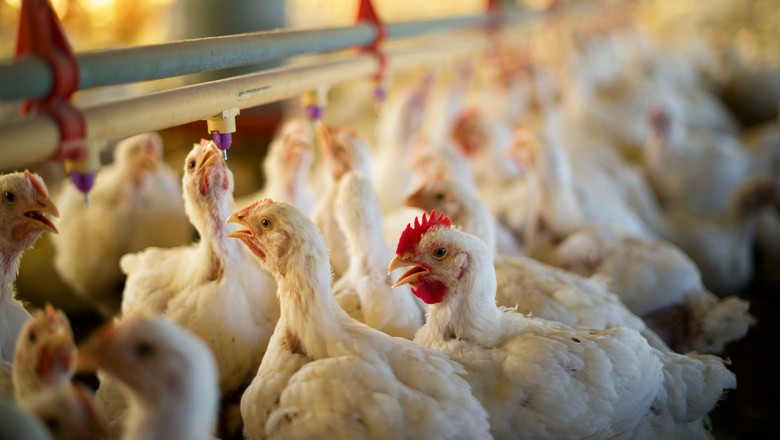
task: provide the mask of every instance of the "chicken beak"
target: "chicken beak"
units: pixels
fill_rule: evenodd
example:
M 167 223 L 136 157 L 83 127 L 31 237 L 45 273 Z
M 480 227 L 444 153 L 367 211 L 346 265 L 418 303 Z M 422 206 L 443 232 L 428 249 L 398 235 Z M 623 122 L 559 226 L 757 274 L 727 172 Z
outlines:
M 406 284 L 414 282 L 422 276 L 426 275 L 431 272 L 427 269 L 403 258 L 397 255 L 391 262 L 388 267 L 388 275 L 394 270 L 403 267 L 413 266 L 413 267 L 400 276 L 391 287 L 394 288 Z
M 48 197 L 46 197 L 42 202 L 39 198 L 39 203 L 43 204 L 41 211 L 46 214 L 50 215 L 55 218 L 59 218 L 60 214 L 57 207 L 54 204 Z
M 403 205 L 411 207 L 414 207 L 422 209 L 426 209 L 427 207 L 424 202 L 423 192 L 424 190 L 424 185 L 422 185 L 404 199 Z
M 41 207 L 40 211 L 50 215 L 56 218 L 59 218 L 59 212 L 57 208 L 50 199 L 47 191 L 35 175 L 32 174 L 29 170 L 25 170 L 24 174 L 32 186 L 34 191 L 36 201 Z
M 107 360 L 107 349 L 113 340 L 116 330 L 116 322 L 110 322 L 99 329 L 84 343 L 78 349 L 78 354 L 77 371 L 82 372 L 87 372 L 94 371 L 102 367 Z
M 58 230 L 46 214 L 52 215 L 53 217 L 58 218 L 59 214 L 58 210 L 51 200 L 50 201 L 47 196 L 45 199 L 38 198 L 36 201 L 36 206 L 32 209 L 23 212 L 23 216 L 35 222 L 35 224 L 42 226 L 46 230 L 50 231 L 51 233 L 58 234 Z
M 221 155 L 216 152 L 216 147 L 211 147 L 211 143 L 208 150 L 205 154 L 203 159 L 200 163 L 195 172 L 199 174 L 205 169 L 207 169 L 220 159 Z
M 132 389 L 141 390 L 148 386 L 153 379 L 135 367 L 134 357 L 128 351 L 133 348 L 115 338 L 120 324 L 115 320 L 100 328 L 83 344 L 79 347 L 76 372 L 89 372 L 101 369 L 119 380 Z
M 256 203 L 233 213 L 226 219 L 225 224 L 232 223 L 236 223 L 248 229 L 237 230 L 229 233 L 228 232 L 227 236 L 233 238 L 244 238 L 253 235 L 250 225 L 244 220 L 254 208 Z
M 237 223 L 246 226 L 246 225 L 243 220 L 244 216 L 245 218 L 245 212 L 244 214 L 245 209 L 243 209 L 233 213 L 226 219 L 225 224 L 232 223 Z
M 390 263 L 387 270 L 387 274 L 389 275 L 395 270 L 402 267 L 406 267 L 410 265 L 411 265 L 411 263 L 407 261 L 397 254 Z
M 249 230 L 243 229 L 245 230 L 238 230 L 231 232 L 229 232 L 226 236 L 231 238 L 235 238 L 242 239 L 246 237 L 250 237 L 253 236 L 252 232 Z

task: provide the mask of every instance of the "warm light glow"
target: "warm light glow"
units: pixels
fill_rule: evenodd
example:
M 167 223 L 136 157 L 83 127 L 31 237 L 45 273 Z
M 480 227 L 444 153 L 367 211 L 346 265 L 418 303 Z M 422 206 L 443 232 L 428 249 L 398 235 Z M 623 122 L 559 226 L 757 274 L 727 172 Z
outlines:
M 51 0 L 52 7 L 54 8 L 55 12 L 60 19 L 64 19 L 67 15 L 69 10 L 70 4 L 70 0 Z
M 374 5 L 379 15 L 388 21 L 397 21 L 431 19 L 438 17 L 472 14 L 484 10 L 486 4 L 485 0 L 429 0 L 425 1 L 413 0 L 374 0 Z M 355 18 L 359 2 L 355 0 L 288 0 L 287 4 L 288 22 L 293 27 L 314 27 L 344 25 L 352 23 Z
M 114 0 L 84 0 L 84 6 L 90 9 L 102 9 L 113 6 Z
M 51 0 L 52 5 L 58 17 L 62 19 L 68 13 L 70 3 L 69 0 Z M 3 2 L 9 6 L 14 10 L 18 10 L 21 6 L 22 0 L 3 0 Z

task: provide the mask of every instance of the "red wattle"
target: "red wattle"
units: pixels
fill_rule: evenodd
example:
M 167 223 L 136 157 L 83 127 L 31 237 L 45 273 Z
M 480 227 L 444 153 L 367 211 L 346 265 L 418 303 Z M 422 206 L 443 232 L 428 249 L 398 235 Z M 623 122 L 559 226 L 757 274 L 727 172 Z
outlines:
M 50 353 L 46 350 L 41 350 L 40 356 L 36 370 L 36 374 L 41 378 L 47 379 L 50 377 L 52 369 L 53 359 Z
M 205 196 L 207 194 L 209 182 L 208 181 L 208 174 L 204 173 L 203 176 L 201 183 L 201 194 Z
M 437 280 L 420 278 L 411 287 L 412 293 L 421 299 L 427 304 L 434 304 L 442 301 L 447 291 L 446 285 Z

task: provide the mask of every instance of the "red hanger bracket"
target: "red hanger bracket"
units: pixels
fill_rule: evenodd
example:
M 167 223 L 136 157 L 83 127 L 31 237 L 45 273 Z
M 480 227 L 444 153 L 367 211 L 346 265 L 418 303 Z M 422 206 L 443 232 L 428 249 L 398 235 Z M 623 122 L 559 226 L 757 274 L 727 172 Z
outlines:
M 367 45 L 359 48 L 359 52 L 369 52 L 375 55 L 378 59 L 379 67 L 374 77 L 376 83 L 375 94 L 375 98 L 382 101 L 386 98 L 387 92 L 384 87 L 384 82 L 386 78 L 387 62 L 386 55 L 379 49 L 387 35 L 387 31 L 385 23 L 381 20 L 376 12 L 371 0 L 360 0 L 356 21 L 357 23 L 368 22 L 375 28 L 375 37 L 373 41 Z
M 20 12 L 20 22 L 15 57 L 37 56 L 44 59 L 51 67 L 53 80 L 51 91 L 45 98 L 38 100 L 28 100 L 23 103 L 21 109 L 22 114 L 34 112 L 47 114 L 55 120 L 60 130 L 60 145 L 53 158 L 57 160 L 80 160 L 86 158 L 86 149 L 84 143 L 86 128 L 83 116 L 69 101 L 72 94 L 79 88 L 79 66 L 57 16 L 48 0 L 23 0 Z

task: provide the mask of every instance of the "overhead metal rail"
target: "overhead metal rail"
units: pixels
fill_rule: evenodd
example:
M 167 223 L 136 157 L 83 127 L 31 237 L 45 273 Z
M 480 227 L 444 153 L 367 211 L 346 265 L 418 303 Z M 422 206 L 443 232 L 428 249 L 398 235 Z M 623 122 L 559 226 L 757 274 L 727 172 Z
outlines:
M 378 71 L 380 63 L 376 55 L 369 53 L 346 54 L 312 57 L 304 64 L 285 67 L 81 107 L 86 127 L 85 145 L 91 152 L 99 151 L 107 143 L 140 133 L 159 130 L 207 118 L 230 108 L 245 109 L 297 96 L 321 87 L 370 76 Z M 361 25 L 334 30 L 300 31 L 285 31 L 203 39 L 161 45 L 77 55 L 81 66 L 101 66 L 101 73 L 93 72 L 89 81 L 90 74 L 82 74 L 82 85 L 93 87 L 106 84 L 104 77 L 110 69 L 131 64 L 133 70 L 144 64 L 154 65 L 174 51 L 179 61 L 159 70 L 140 70 L 112 83 L 144 80 L 188 73 L 239 66 L 291 55 L 315 52 L 328 49 L 359 47 L 372 41 L 374 31 L 371 25 Z M 487 32 L 462 30 L 475 26 L 489 24 L 492 17 L 484 15 L 411 23 L 398 23 L 388 25 L 390 37 L 410 36 L 455 29 L 462 31 L 435 44 L 414 44 L 409 47 L 383 50 L 391 70 L 411 65 L 441 62 L 443 57 L 465 54 L 485 47 L 491 41 Z M 53 157 L 60 147 L 60 133 L 56 122 L 44 114 L 31 116 L 0 127 L 0 169 L 14 169 Z M 504 15 L 504 24 L 510 25 L 537 18 L 544 13 L 513 10 Z M 21 76 L 28 68 L 31 75 L 46 76 L 41 69 L 30 64 L 15 62 L 2 74 Z M 220 60 L 189 60 L 193 58 L 207 58 L 218 45 L 223 52 L 236 51 L 239 55 Z M 593 8 L 576 7 L 567 9 L 566 16 L 572 20 Z M 41 82 L 33 92 L 39 93 L 46 89 Z M 267 38 L 266 43 L 259 45 L 256 38 Z M 277 43 L 285 47 L 269 48 Z M 329 39 L 333 41 L 320 43 L 316 41 Z
M 372 75 L 379 67 L 378 58 L 371 54 L 356 54 L 328 60 L 313 60 L 302 65 L 278 68 L 231 78 L 207 82 L 89 106 L 81 108 L 87 128 L 87 145 L 91 148 L 101 148 L 107 142 L 124 138 L 143 132 L 159 130 L 207 118 L 229 108 L 250 108 L 296 96 L 321 87 Z M 53 156 L 59 146 L 60 133 L 56 122 L 45 116 L 31 116 L 6 127 L 0 127 L 2 157 L 0 161 L 0 168 L 15 168 Z M 441 60 L 442 56 L 464 53 L 484 47 L 489 38 L 482 33 L 474 33 L 468 38 L 459 39 L 459 45 L 430 46 L 418 49 L 407 48 L 387 51 L 386 55 L 391 69 Z
M 376 28 L 367 22 L 350 26 L 304 30 L 278 30 L 187 40 L 169 43 L 80 53 L 76 55 L 80 74 L 79 90 L 159 79 L 257 64 L 299 55 L 328 52 L 369 45 L 376 36 Z M 52 86 L 53 78 L 51 70 L 45 60 L 37 57 L 26 57 L 22 59 L 0 61 L 0 100 L 15 100 L 46 97 Z M 490 15 L 479 15 L 448 18 L 437 20 L 395 23 L 387 23 L 387 38 L 391 40 L 486 25 L 490 22 Z

